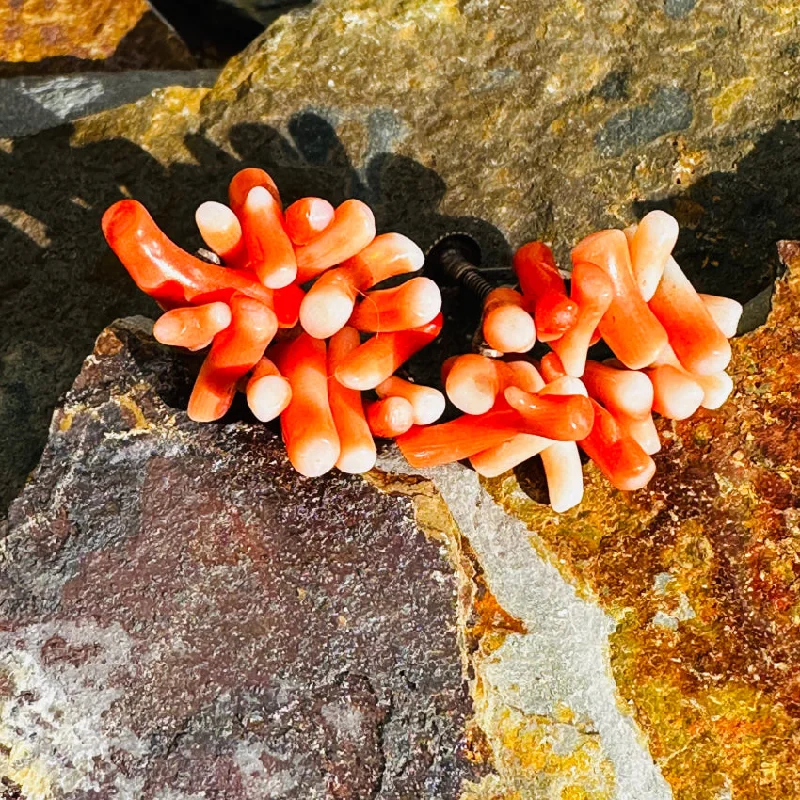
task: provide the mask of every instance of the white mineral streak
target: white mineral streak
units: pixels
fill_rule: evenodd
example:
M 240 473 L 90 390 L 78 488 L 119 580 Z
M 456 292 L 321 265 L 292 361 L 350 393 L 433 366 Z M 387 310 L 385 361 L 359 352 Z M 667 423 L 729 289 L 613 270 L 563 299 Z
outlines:
M 604 757 L 614 765 L 616 800 L 666 800 L 673 795 L 647 749 L 645 738 L 631 717 L 622 710 L 609 662 L 609 637 L 616 624 L 596 605 L 578 597 L 573 587 L 563 579 L 555 567 L 545 562 L 529 543 L 530 532 L 522 522 L 505 513 L 479 484 L 478 475 L 458 464 L 418 471 L 433 481 L 462 532 L 467 537 L 483 568 L 488 585 L 500 605 L 510 614 L 524 621 L 528 634 L 510 634 L 485 664 L 483 676 L 491 688 L 489 703 L 499 703 L 525 714 L 556 718 L 558 707 L 568 707 L 577 717 L 590 720 L 599 737 Z M 378 468 L 395 474 L 408 473 L 409 467 L 395 450 L 379 459 Z
M 239 770 L 243 784 L 250 796 L 254 797 L 273 798 L 277 800 L 290 794 L 297 788 L 298 782 L 291 769 L 272 771 L 268 774 L 261 757 L 267 754 L 273 761 L 275 756 L 260 745 L 246 742 L 240 742 L 234 751 L 233 756 Z
M 144 744 L 127 728 L 114 729 L 105 714 L 121 693 L 110 686 L 113 672 L 130 663 L 130 639 L 118 624 L 103 628 L 95 625 L 55 622 L 30 625 L 23 629 L 0 634 L 0 675 L 7 675 L 14 687 L 13 697 L 0 701 L 0 752 L 9 751 L 0 760 L 0 772 L 20 785 L 27 800 L 47 800 L 55 794 L 86 793 L 98 788 L 93 777 L 99 763 L 109 764 L 112 750 L 126 751 L 135 757 L 144 753 Z M 67 660 L 54 660 L 49 663 L 42 656 L 43 646 L 54 637 L 61 637 L 66 647 L 83 652 L 77 665 Z M 119 797 L 140 796 L 143 779 L 126 777 L 120 771 L 110 779 Z

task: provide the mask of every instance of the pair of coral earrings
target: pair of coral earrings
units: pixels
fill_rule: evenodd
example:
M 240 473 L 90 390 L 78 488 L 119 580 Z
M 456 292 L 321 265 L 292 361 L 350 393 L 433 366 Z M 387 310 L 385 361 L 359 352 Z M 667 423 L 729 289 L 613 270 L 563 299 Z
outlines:
M 426 262 L 422 250 L 403 234 L 377 232 L 373 213 L 363 202 L 349 199 L 336 208 L 322 198 L 303 198 L 283 209 L 277 185 L 263 169 L 249 168 L 236 173 L 229 186 L 229 205 L 209 200 L 198 208 L 195 219 L 208 250 L 196 258 L 170 241 L 139 202 L 125 199 L 109 207 L 102 220 L 106 239 L 137 284 L 165 310 L 153 328 L 157 341 L 195 351 L 209 348 L 189 400 L 188 415 L 198 423 L 222 419 L 240 390 L 257 419 L 266 422 L 279 417 L 288 457 L 299 473 L 312 478 L 334 468 L 358 474 L 375 466 L 376 438 L 395 439 L 411 466 L 423 468 L 468 458 L 477 472 L 493 477 L 537 455 L 542 458 L 553 508 L 562 512 L 580 503 L 583 493 L 582 449 L 617 489 L 643 488 L 656 470 L 652 457 L 661 447 L 652 412 L 671 419 L 684 419 L 700 408 L 719 408 L 733 388 L 725 369 L 742 307 L 731 299 L 698 294 L 671 255 L 678 236 L 678 223 L 666 213 L 654 211 L 628 230 L 605 230 L 585 238 L 573 248 L 569 290 L 548 246 L 534 241 L 517 250 L 512 263 L 519 286 L 493 288 L 472 269 L 460 237 L 452 237 L 428 254 L 443 270 L 479 295 L 483 302 L 482 335 L 488 349 L 447 359 L 441 368 L 444 393 L 395 374 L 404 363 L 438 336 L 443 324 L 439 285 L 428 277 L 411 277 L 390 288 L 375 288 L 386 281 L 418 272 Z M 617 358 L 600 362 L 588 358 L 589 348 L 602 338 Z M 446 409 L 445 395 L 463 416 L 434 425 Z M 547 343 L 550 351 L 535 360 L 529 353 L 537 342 Z

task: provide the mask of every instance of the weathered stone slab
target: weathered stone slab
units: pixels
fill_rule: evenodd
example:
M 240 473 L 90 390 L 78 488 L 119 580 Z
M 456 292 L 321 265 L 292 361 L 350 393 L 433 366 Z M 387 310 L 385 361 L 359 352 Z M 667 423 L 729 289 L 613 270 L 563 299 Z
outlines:
M 194 61 L 182 40 L 146 0 L 8 0 L 0 6 L 0 76 L 37 75 L 95 70 L 150 69 L 186 69 L 194 66 Z
M 492 499 L 475 473 L 458 463 L 425 471 L 425 481 L 415 474 L 397 453 L 388 452 L 378 463 L 387 474 L 381 485 L 392 491 L 402 491 L 414 498 L 420 521 L 433 529 L 450 531 L 451 537 L 468 541 L 475 565 L 462 570 L 473 585 L 471 615 L 465 618 L 463 636 L 469 661 L 474 715 L 470 736 L 493 769 L 468 791 L 464 800 L 490 800 L 515 797 L 551 800 L 586 797 L 606 800 L 669 800 L 671 790 L 647 749 L 646 741 L 629 710 L 620 704 L 609 660 L 609 638 L 616 621 L 588 597 L 582 597 L 549 559 L 532 547 L 526 525 Z
M 665 446 L 655 458 L 658 470 L 647 489 L 629 495 L 612 490 L 591 464 L 585 468 L 589 486 L 582 506 L 558 516 L 545 506 L 546 490 L 537 463 L 483 484 L 505 510 L 528 525 L 531 544 L 585 597 L 614 621 L 609 637 L 611 665 L 617 688 L 648 738 L 649 748 L 677 800 L 716 800 L 722 797 L 757 799 L 798 796 L 800 769 L 796 755 L 800 735 L 800 530 L 798 526 L 800 455 L 800 242 L 782 242 L 779 249 L 789 271 L 778 284 L 770 317 L 763 327 L 733 341 L 734 395 L 719 411 L 700 411 L 688 421 L 659 423 Z M 505 576 L 487 571 L 489 583 L 497 594 Z
M 76 127 L 5 145 L 0 152 L 0 243 L 7 256 L 2 267 L 0 301 L 9 334 L 0 346 L 0 492 L 10 501 L 44 446 L 49 415 L 100 330 L 118 315 L 152 311 L 107 252 L 98 231 L 104 207 L 128 193 L 144 200 L 167 230 L 189 249 L 200 244 L 191 216 L 203 199 L 224 197 L 225 183 L 239 166 L 253 163 L 273 171 L 289 199 L 315 192 L 336 201 L 355 194 L 376 205 L 380 228 L 401 230 L 426 245 L 443 232 L 465 228 L 478 238 L 490 264 L 506 264 L 511 247 L 536 237 L 554 241 L 561 256 L 576 239 L 601 226 L 623 225 L 655 204 L 666 204 L 684 224 L 678 258 L 701 289 L 748 299 L 770 284 L 777 266 L 773 242 L 794 236 L 800 209 L 793 181 L 800 164 L 799 52 L 800 12 L 795 2 L 607 3 L 529 0 L 513 4 L 432 0 L 412 3 L 327 1 L 284 17 L 228 67 L 212 93 L 171 92 Z
M 157 89 L 172 86 L 191 88 L 212 86 L 218 75 L 218 70 L 202 70 L 165 71 L 151 70 L 120 73 L 95 73 L 48 77 L 28 77 L 0 79 L 0 138 L 28 135 L 51 128 L 78 118 L 136 101 Z
M 334 473 L 316 481 L 300 478 L 288 464 L 278 435 L 267 426 L 238 423 L 202 426 L 189 422 L 182 410 L 189 387 L 187 366 L 153 342 L 141 317 L 106 330 L 53 421 L 50 442 L 32 483 L 12 507 L 0 558 L 0 776 L 24 798 L 294 798 L 458 798 L 463 780 L 475 776 L 475 767 L 461 756 L 470 707 L 456 635 L 456 575 L 440 544 L 427 538 L 414 519 L 411 500 L 386 496 L 361 478 Z

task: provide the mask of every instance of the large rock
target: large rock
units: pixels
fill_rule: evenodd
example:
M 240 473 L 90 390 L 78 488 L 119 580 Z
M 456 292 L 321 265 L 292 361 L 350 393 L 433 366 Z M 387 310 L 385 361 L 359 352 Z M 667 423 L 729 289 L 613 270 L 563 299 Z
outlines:
M 277 434 L 266 426 L 238 423 L 202 426 L 190 422 L 183 411 L 190 385 L 186 365 L 154 343 L 141 317 L 105 330 L 52 425 L 50 442 L 31 485 L 13 505 L 0 559 L 0 774 L 8 789 L 29 800 L 96 797 L 147 798 L 458 798 L 463 781 L 478 774 L 466 757 L 465 729 L 470 707 L 456 635 L 456 575 L 441 542 L 429 539 L 416 523 L 410 499 L 392 499 L 359 477 L 334 473 L 313 481 L 298 476 L 289 465 Z
M 289 201 L 303 194 L 363 198 L 375 205 L 380 229 L 402 230 L 426 246 L 447 230 L 471 231 L 491 264 L 506 263 L 511 248 L 534 236 L 553 239 L 559 253 L 594 227 L 625 224 L 650 207 L 669 206 L 685 226 L 678 257 L 701 289 L 747 299 L 769 285 L 778 266 L 773 243 L 800 227 L 800 205 L 793 181 L 800 166 L 799 9 L 793 3 L 580 2 L 332 2 L 283 18 L 225 71 L 213 91 L 168 90 L 141 103 L 32 138 L 3 144 L 0 213 L 6 263 L 0 300 L 5 321 L 0 392 L 3 468 L 10 495 L 45 442 L 49 412 L 74 375 L 95 334 L 115 315 L 154 309 L 133 287 L 99 236 L 99 218 L 109 203 L 128 194 L 143 199 L 170 234 L 190 250 L 200 244 L 191 215 L 201 200 L 224 197 L 226 181 L 239 166 L 256 163 L 272 171 Z M 773 326 L 772 332 L 737 348 L 738 396 L 731 408 L 676 429 L 661 458 L 655 492 L 624 500 L 589 472 L 588 500 L 566 527 L 541 508 L 541 484 L 533 474 L 484 486 L 458 465 L 412 485 L 391 476 L 374 480 L 394 492 L 410 491 L 431 527 L 470 541 L 481 563 L 468 583 L 488 588 L 458 618 L 473 685 L 475 752 L 494 766 L 472 795 L 647 800 L 675 796 L 703 800 L 797 796 L 791 653 L 769 649 L 769 635 L 790 649 L 794 638 L 792 470 L 768 471 L 791 463 L 793 405 L 758 378 L 768 367 L 773 386 L 792 392 L 794 337 Z M 468 346 L 468 310 L 451 294 L 445 338 L 427 361 Z M 33 568 L 18 584 L 18 601 L 43 596 Z M 756 436 L 760 410 L 772 427 L 764 440 Z M 766 497 L 776 504 L 760 521 Z M 789 367 L 766 359 L 772 349 Z
M 194 66 L 194 61 L 182 40 L 146 0 L 7 0 L 0 7 L 0 76 L 36 75 L 97 70 L 148 69 L 185 69 Z
M 0 79 L 0 138 L 22 136 L 40 132 L 80 117 L 136 101 L 159 88 L 177 86 L 191 88 L 212 86 L 217 77 L 217 69 L 173 71 L 146 70 L 117 73 L 100 72 L 68 75 L 27 77 Z
M 765 326 L 733 342 L 734 395 L 719 411 L 700 411 L 688 421 L 660 424 L 665 446 L 656 459 L 657 473 L 646 490 L 630 494 L 612 491 L 594 467 L 587 467 L 588 491 L 582 506 L 561 516 L 550 512 L 540 471 L 532 463 L 484 484 L 491 496 L 528 527 L 532 545 L 615 622 L 609 639 L 611 666 L 618 690 L 647 736 L 650 750 L 677 800 L 796 797 L 800 795 L 800 765 L 796 756 L 800 740 L 800 540 L 798 525 L 800 466 L 800 242 L 782 242 L 779 250 L 790 271 L 778 284 L 772 312 Z
M 198 203 L 210 197 L 223 198 L 227 179 L 241 164 L 257 164 L 273 170 L 288 199 L 314 192 L 337 201 L 354 194 L 376 205 L 380 227 L 403 230 L 425 245 L 446 230 L 463 227 L 478 237 L 490 263 L 506 263 L 510 248 L 536 236 L 554 240 L 561 255 L 574 240 L 598 226 L 623 224 L 654 203 L 668 202 L 686 227 L 679 249 L 682 262 L 702 288 L 747 299 L 769 284 L 775 271 L 774 240 L 793 236 L 800 212 L 792 177 L 800 166 L 800 123 L 782 121 L 800 115 L 797 52 L 800 46 L 799 10 L 791 3 L 754 4 L 741 0 L 720 5 L 668 2 L 598 4 L 533 0 L 512 4 L 434 0 L 403 4 L 333 1 L 285 16 L 228 67 L 212 93 L 173 91 L 82 124 L 0 148 L 0 238 L 5 258 L 0 295 L 7 333 L 1 346 L 0 423 L 2 494 L 9 501 L 44 445 L 49 414 L 102 327 L 120 314 L 150 310 L 105 248 L 98 230 L 101 213 L 110 202 L 129 193 L 145 201 L 165 227 L 190 249 L 200 244 L 191 217 Z

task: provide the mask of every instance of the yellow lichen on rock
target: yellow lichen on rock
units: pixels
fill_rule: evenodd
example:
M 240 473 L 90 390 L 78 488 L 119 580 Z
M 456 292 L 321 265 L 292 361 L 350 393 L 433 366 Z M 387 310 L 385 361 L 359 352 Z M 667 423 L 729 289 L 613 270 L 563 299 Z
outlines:
M 725 122 L 731 117 L 736 106 L 745 98 L 755 85 L 756 81 L 754 77 L 750 76 L 746 76 L 737 80 L 730 84 L 714 98 L 711 100 L 712 116 L 715 124 Z
M 693 420 L 660 426 L 665 436 L 655 478 L 647 489 L 627 496 L 610 488 L 590 465 L 586 470 L 587 490 L 583 505 L 559 517 L 546 506 L 541 475 L 529 466 L 484 484 L 507 511 L 528 524 L 533 545 L 583 593 L 618 621 L 611 639 L 611 664 L 619 693 L 647 735 L 650 750 L 678 800 L 718 800 L 723 792 L 751 800 L 796 796 L 800 782 L 800 765 L 795 757 L 800 741 L 800 695 L 797 620 L 800 603 L 800 529 L 798 525 L 796 488 L 800 476 L 800 243 L 781 243 L 780 252 L 789 274 L 778 282 L 772 313 L 764 327 L 733 342 L 734 395 L 721 410 L 700 412 Z

